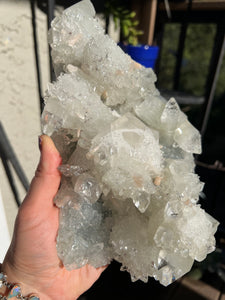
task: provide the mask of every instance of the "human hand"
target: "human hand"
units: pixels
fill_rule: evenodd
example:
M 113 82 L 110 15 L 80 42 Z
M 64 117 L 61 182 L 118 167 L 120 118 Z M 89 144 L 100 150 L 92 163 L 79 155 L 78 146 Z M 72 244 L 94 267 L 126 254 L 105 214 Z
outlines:
M 16 219 L 13 238 L 11 244 L 4 261 L 2 269 L 7 275 L 9 282 L 20 284 L 23 296 L 32 293 L 37 293 L 41 300 L 50 299 L 59 300 L 64 300 L 76 299 L 89 288 L 98 278 L 105 268 L 103 267 L 96 269 L 89 265 L 73 271 L 67 271 L 58 257 L 56 249 L 56 239 L 59 222 L 59 209 L 53 204 L 53 199 L 58 190 L 61 176 L 57 168 L 61 162 L 61 158 L 51 139 L 44 134 L 41 138 L 41 155 L 40 162 L 31 185 L 28 193 L 20 208 Z

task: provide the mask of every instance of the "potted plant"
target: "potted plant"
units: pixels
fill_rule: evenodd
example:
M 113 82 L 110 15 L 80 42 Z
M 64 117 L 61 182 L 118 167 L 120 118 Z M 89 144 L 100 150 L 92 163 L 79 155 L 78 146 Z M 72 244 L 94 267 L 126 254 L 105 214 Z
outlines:
M 108 24 L 109 16 L 112 15 L 116 29 L 120 27 L 120 39 L 119 46 L 136 61 L 145 66 L 145 67 L 149 67 L 154 68 L 155 62 L 158 56 L 159 49 L 157 46 L 145 45 L 139 44 L 138 40 L 139 36 L 143 34 L 143 31 L 138 29 L 139 21 L 135 19 L 136 15 L 135 11 L 132 11 L 123 4 L 122 5 L 120 0 L 107 0 L 105 4 L 105 8 L 106 24 Z

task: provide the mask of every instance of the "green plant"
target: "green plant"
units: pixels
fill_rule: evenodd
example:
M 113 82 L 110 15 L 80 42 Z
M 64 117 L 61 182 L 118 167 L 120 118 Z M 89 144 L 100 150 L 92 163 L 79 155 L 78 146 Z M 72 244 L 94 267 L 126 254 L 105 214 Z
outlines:
M 138 44 L 138 36 L 142 35 L 144 31 L 138 30 L 139 21 L 135 19 L 136 15 L 137 14 L 126 7 L 126 6 L 121 4 L 121 1 L 117 0 L 107 0 L 105 6 L 105 12 L 106 18 L 110 18 L 108 17 L 112 14 L 116 30 L 120 25 L 120 41 L 124 43 L 130 44 L 134 46 Z

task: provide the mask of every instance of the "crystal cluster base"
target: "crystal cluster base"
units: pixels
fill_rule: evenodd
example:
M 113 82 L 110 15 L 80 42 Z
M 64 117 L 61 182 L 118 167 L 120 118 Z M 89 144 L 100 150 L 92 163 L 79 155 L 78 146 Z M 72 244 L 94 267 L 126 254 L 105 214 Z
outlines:
M 219 223 L 202 210 L 198 204 L 199 194 L 204 186 L 194 171 L 193 153 L 201 153 L 201 141 L 199 132 L 189 123 L 185 114 L 181 111 L 174 97 L 167 102 L 155 87 L 156 76 L 152 70 L 143 67 L 133 61 L 105 34 L 95 14 L 95 10 L 89 0 L 84 0 L 66 10 L 53 20 L 49 36 L 54 67 L 57 78 L 56 82 L 49 84 L 45 97 L 45 107 L 42 117 L 42 128 L 44 133 L 52 137 L 64 161 L 59 168 L 62 174 L 62 183 L 54 202 L 60 209 L 60 223 L 57 240 L 57 251 L 65 266 L 69 271 L 90 264 L 96 268 L 108 264 L 113 258 L 122 263 L 121 269 L 130 272 L 132 280 L 148 281 L 148 276 L 152 276 L 166 286 L 190 270 L 194 260 L 201 261 L 215 248 L 214 234 Z

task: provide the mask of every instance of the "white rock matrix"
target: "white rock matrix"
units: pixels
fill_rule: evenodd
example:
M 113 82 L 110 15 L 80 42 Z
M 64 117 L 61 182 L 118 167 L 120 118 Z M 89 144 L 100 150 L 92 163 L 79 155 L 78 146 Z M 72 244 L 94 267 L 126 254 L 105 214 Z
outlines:
M 156 76 L 151 69 L 147 69 L 134 62 L 105 34 L 96 17 L 94 8 L 89 0 L 84 0 L 66 10 L 53 20 L 49 36 L 55 72 L 57 77 L 56 82 L 49 84 L 45 97 L 45 107 L 42 117 L 43 133 L 50 135 L 58 148 L 63 160 L 60 170 L 63 175 L 61 186 L 55 198 L 55 203 L 60 209 L 60 223 L 57 240 L 58 255 L 68 270 L 77 269 L 88 263 L 95 267 L 106 265 L 113 259 L 122 263 L 121 269 L 130 272 L 132 281 L 140 280 L 147 282 L 148 276 L 152 276 L 166 286 L 190 270 L 194 260 L 200 261 L 215 249 L 214 234 L 219 223 L 198 206 L 199 194 L 203 187 L 202 183 L 194 172 L 195 167 L 193 153 L 201 153 L 200 133 L 189 123 L 185 114 L 181 112 L 174 97 L 167 102 L 155 87 Z

